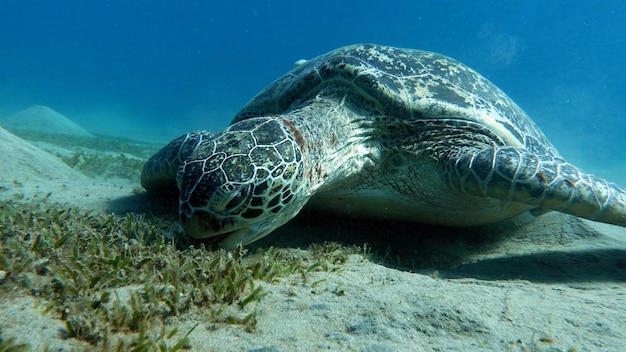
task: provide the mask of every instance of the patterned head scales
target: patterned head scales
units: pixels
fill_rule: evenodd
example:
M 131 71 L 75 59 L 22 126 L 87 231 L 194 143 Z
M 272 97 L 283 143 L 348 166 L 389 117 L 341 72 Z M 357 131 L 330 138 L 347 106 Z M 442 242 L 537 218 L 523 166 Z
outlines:
M 220 245 L 224 247 L 232 247 L 239 243 L 246 244 L 254 241 L 264 236 L 293 217 L 304 205 L 305 200 L 302 195 L 303 179 L 303 163 L 301 151 L 293 134 L 281 119 L 273 117 L 258 117 L 237 122 L 213 138 L 202 142 L 184 163 L 177 175 L 177 183 L 180 190 L 180 216 L 183 227 L 188 234 L 195 238 L 205 238 L 221 236 Z

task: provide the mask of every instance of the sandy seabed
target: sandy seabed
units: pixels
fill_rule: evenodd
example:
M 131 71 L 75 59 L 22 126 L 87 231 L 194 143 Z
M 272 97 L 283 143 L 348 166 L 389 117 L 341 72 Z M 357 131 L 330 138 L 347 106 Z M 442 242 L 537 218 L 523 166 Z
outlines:
M 626 229 L 600 224 L 557 213 L 548 213 L 535 219 L 521 218 L 494 226 L 476 229 L 446 229 L 412 224 L 374 223 L 310 213 L 306 213 L 252 246 L 290 248 L 295 252 L 305 250 L 307 243 L 333 241 L 348 245 L 369 246 L 372 256 L 354 255 L 336 272 L 313 272 L 306 283 L 299 279 L 299 274 L 261 285 L 268 294 L 256 305 L 258 324 L 252 332 L 240 325 L 216 325 L 202 321 L 201 314 L 187 313 L 169 322 L 185 332 L 198 325 L 189 336 L 191 350 L 203 351 L 508 351 L 623 351 L 626 339 Z M 29 142 L 0 127 L 0 200 L 39 200 L 107 213 L 146 212 L 152 207 L 141 194 L 138 178 L 88 176 L 71 167 L 58 156 L 73 153 L 51 142 Z M 53 350 L 64 351 L 81 346 L 63 337 L 64 323 L 53 313 L 43 313 L 42 305 L 35 297 L 25 296 L 0 299 L 0 336 L 31 344 L 36 351 L 47 345 Z

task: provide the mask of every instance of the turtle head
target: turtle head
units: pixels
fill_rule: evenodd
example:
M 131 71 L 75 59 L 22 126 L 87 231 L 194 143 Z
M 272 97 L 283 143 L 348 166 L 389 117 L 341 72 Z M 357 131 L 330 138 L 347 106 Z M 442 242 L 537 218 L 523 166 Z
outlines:
M 180 193 L 180 216 L 183 228 L 192 238 L 201 239 L 215 237 L 223 248 L 232 248 L 240 243 L 245 245 L 263 237 L 295 216 L 307 201 L 305 186 L 302 155 L 299 144 L 301 137 L 289 123 L 277 117 L 258 117 L 240 121 L 229 126 L 226 130 L 199 144 L 178 171 L 177 182 Z

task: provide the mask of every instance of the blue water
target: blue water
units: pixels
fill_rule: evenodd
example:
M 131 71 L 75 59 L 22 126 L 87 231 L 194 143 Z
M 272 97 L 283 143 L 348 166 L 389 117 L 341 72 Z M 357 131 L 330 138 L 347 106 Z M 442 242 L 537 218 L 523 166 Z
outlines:
M 286 0 L 278 1 L 91 1 L 3 0 L 0 4 L 0 118 L 35 104 L 47 105 L 95 132 L 128 135 L 141 135 L 165 140 L 190 129 L 222 129 L 242 105 L 267 84 L 288 70 L 297 59 L 310 58 L 340 46 L 357 42 L 369 42 L 436 51 L 458 59 L 482 73 L 511 96 L 540 126 L 561 152 L 573 162 L 611 179 L 626 179 L 626 151 L 623 142 L 626 130 L 626 0 L 586 1 L 441 1 L 351 1 L 319 0 L 310 2 Z

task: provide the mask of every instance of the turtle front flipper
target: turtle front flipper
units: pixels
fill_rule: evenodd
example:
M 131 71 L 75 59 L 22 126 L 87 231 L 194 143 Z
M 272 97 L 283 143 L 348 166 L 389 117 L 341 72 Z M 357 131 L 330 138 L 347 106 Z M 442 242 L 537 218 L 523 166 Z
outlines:
M 216 134 L 206 131 L 197 131 L 188 133 L 177 138 L 161 149 L 147 161 L 143 168 L 141 176 L 141 184 L 148 193 L 161 195 L 162 193 L 178 195 L 178 189 L 176 185 L 176 178 L 178 170 L 183 163 L 198 147 L 203 142 L 212 138 Z
M 554 210 L 593 220 L 622 226 L 626 226 L 626 190 L 617 185 L 582 171 L 560 158 L 535 154 L 523 149 L 511 147 L 491 147 L 472 151 L 448 161 L 446 169 L 450 184 L 459 191 L 473 195 L 494 198 L 516 203 L 521 203 L 540 208 Z

